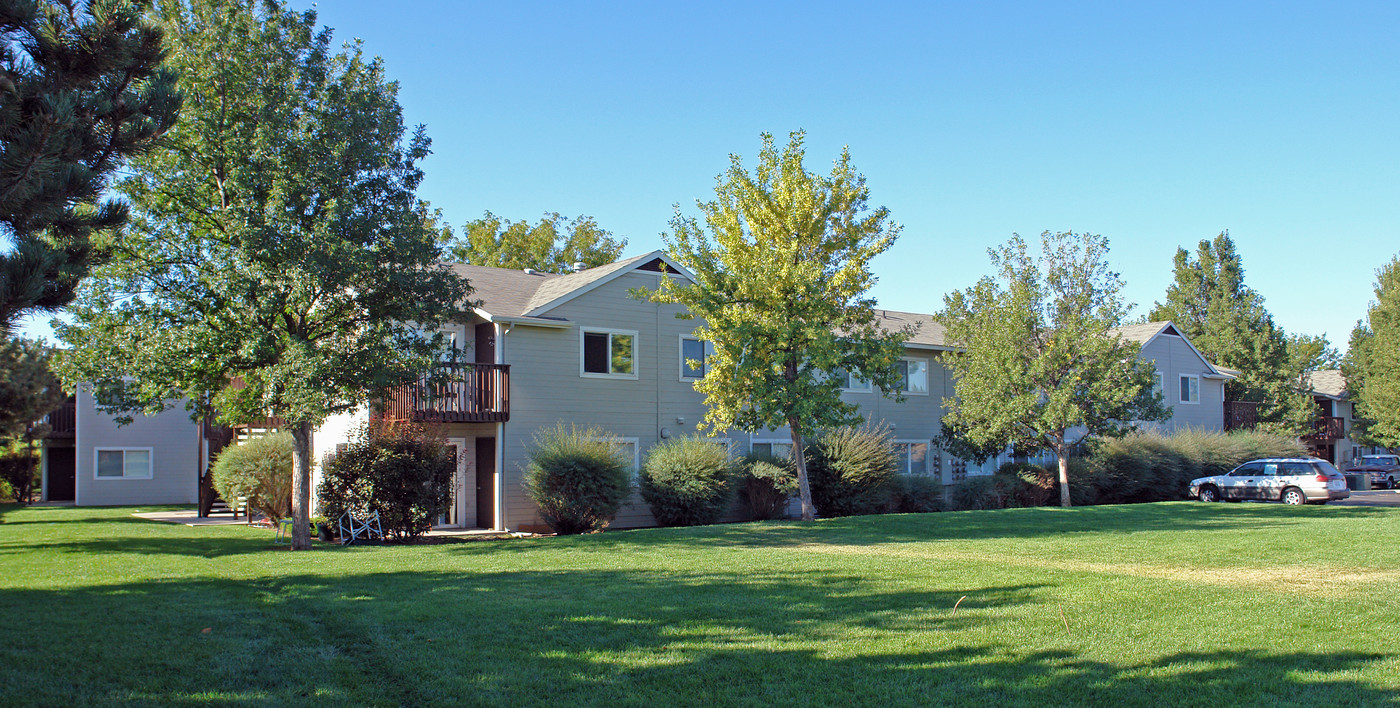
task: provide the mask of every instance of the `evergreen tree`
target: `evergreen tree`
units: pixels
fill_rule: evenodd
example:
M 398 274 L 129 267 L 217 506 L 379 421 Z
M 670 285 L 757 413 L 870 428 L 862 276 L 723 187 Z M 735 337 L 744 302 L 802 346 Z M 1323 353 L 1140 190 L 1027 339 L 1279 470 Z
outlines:
M 482 218 L 469 222 L 463 226 L 463 234 L 449 245 L 449 251 L 455 259 L 468 264 L 517 269 L 532 269 L 543 272 L 564 273 L 572 271 L 575 264 L 580 263 L 587 269 L 616 261 L 627 244 L 626 239 L 613 239 L 611 233 L 600 228 L 592 217 L 580 216 L 567 223 L 559 213 L 548 213 L 536 224 L 532 225 L 525 221 L 510 222 L 487 211 Z
M 707 396 L 704 424 L 717 431 L 735 427 L 748 431 L 788 427 L 793 447 L 804 520 L 815 516 L 804 454 L 804 437 L 819 428 L 857 422 L 856 406 L 841 401 L 837 370 L 856 371 L 886 392 L 899 391 L 898 358 L 911 331 L 888 333 L 878 326 L 867 290 L 874 284 L 868 261 L 893 245 L 899 230 L 883 207 L 869 209 L 865 180 L 850 164 L 849 151 L 843 151 L 828 177 L 805 171 L 802 131 L 796 131 L 781 154 L 766 133 L 755 172 L 749 173 L 735 154 L 728 172 L 717 180 L 715 201 L 698 203 L 706 225 L 677 212 L 664 239 L 676 261 L 694 273 L 698 281 L 687 286 L 667 277 L 652 296 L 656 301 L 682 304 L 705 321 L 696 336 L 713 343 L 714 355 L 706 361 L 708 372 L 694 387 Z
M 1362 435 L 1367 441 L 1391 448 L 1400 447 L 1400 255 L 1378 270 L 1375 288 L 1376 299 L 1369 305 L 1365 322 L 1358 322 L 1351 336 L 1350 346 L 1342 367 L 1348 388 L 1356 403 L 1356 412 L 1362 423 Z
M 1113 331 L 1123 324 L 1129 306 L 1122 301 L 1123 280 L 1107 264 L 1108 240 L 1099 235 L 1044 232 L 1041 257 L 1035 258 L 1019 235 L 1000 248 L 989 250 L 998 277 L 985 277 L 973 287 L 947 295 L 938 319 L 947 329 L 948 343 L 959 348 L 945 359 L 955 381 L 955 397 L 944 399 L 946 439 L 957 441 L 958 447 L 973 453 L 994 448 L 1050 449 L 1058 457 L 1061 506 L 1071 506 L 1067 464 L 1072 446 L 1087 435 L 1126 432 L 1134 427 L 1134 421 L 1165 420 L 1171 415 L 1154 391 L 1155 366 L 1138 357 L 1139 344 L 1120 339 Z
M 134 207 L 133 229 L 117 259 L 97 270 L 82 290 L 73 325 L 59 327 L 59 335 L 73 347 L 60 361 L 65 381 L 93 381 L 99 402 L 113 412 L 162 409 L 183 395 L 199 418 L 211 406 L 226 423 L 273 415 L 283 419 L 294 439 L 293 548 L 309 548 L 310 430 L 330 415 L 351 409 L 428 368 L 443 347 L 441 336 L 424 337 L 463 306 L 470 288 L 441 263 L 436 215 L 415 196 L 429 142 L 421 128 L 406 136 L 394 84 L 386 80 L 379 60 L 366 60 L 358 43 L 333 53 L 329 29 L 317 30 L 315 12 L 297 13 L 268 0 L 168 0 L 159 9 L 189 103 L 171 137 L 173 149 L 137 159 L 134 176 L 120 185 Z
M 0 255 L 0 333 L 8 334 L 22 315 L 52 311 L 68 303 L 90 264 L 109 252 L 112 232 L 126 221 L 127 209 L 119 200 L 101 198 L 111 175 L 126 159 L 149 150 L 174 123 L 181 101 L 171 73 L 160 68 L 165 52 L 161 31 L 144 20 L 137 3 L 114 0 L 0 0 L 0 227 L 13 242 L 13 250 Z
M 1226 400 L 1259 402 L 1259 422 L 1280 431 L 1298 435 L 1308 431 L 1316 413 L 1314 402 L 1302 387 L 1301 371 L 1295 370 L 1286 333 L 1274 323 L 1259 293 L 1245 285 L 1242 261 L 1227 233 L 1222 233 L 1212 241 L 1200 240 L 1194 260 L 1185 249 L 1179 248 L 1174 259 L 1174 282 L 1167 288 L 1165 300 L 1155 304 L 1148 318 L 1155 321 L 1171 320 L 1212 363 L 1239 371 L 1239 377 L 1225 383 Z

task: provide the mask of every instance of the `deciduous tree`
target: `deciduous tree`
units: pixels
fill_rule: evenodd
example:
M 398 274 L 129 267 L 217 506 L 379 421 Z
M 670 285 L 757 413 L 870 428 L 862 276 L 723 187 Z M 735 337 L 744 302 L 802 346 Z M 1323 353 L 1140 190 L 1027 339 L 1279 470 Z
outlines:
M 13 250 L 0 254 L 0 333 L 9 334 L 18 319 L 28 313 L 51 312 L 71 301 L 75 288 L 92 262 L 108 253 L 111 231 L 125 222 L 128 211 L 118 199 L 103 198 L 110 176 L 130 157 L 150 149 L 175 120 L 181 102 L 171 73 L 160 68 L 165 52 L 161 31 L 143 19 L 139 3 L 116 0 L 0 0 L 0 228 L 12 241 Z
M 1376 299 L 1369 305 L 1365 322 L 1358 322 L 1342 367 L 1348 388 L 1355 400 L 1357 415 L 1365 420 L 1364 433 L 1369 441 L 1391 448 L 1400 447 L 1400 255 L 1377 271 L 1375 290 Z
M 515 269 L 532 269 L 543 272 L 558 273 L 570 272 L 578 262 L 589 268 L 615 262 L 627 245 L 626 239 L 614 239 L 611 233 L 600 228 L 591 216 L 579 216 L 568 222 L 558 213 L 547 213 L 536 225 L 523 221 L 512 222 L 501 218 L 488 211 L 483 217 L 465 224 L 462 235 L 451 242 L 449 250 L 453 257 L 465 263 Z
M 332 52 L 329 29 L 317 30 L 315 12 L 295 13 L 279 2 L 256 0 L 173 0 L 160 4 L 159 17 L 174 45 L 173 59 L 189 101 L 168 150 L 137 159 L 134 176 L 120 185 L 134 207 L 133 228 L 113 262 L 100 268 L 82 292 L 73 323 L 58 332 L 73 348 L 61 363 L 66 381 L 93 381 L 98 398 L 110 411 L 159 410 L 184 396 L 198 417 L 207 402 L 226 423 L 272 415 L 283 418 L 294 439 L 293 548 L 309 548 L 310 431 L 327 416 L 362 405 L 369 397 L 428 368 L 441 345 L 440 337 L 423 336 L 460 308 L 470 288 L 440 263 L 439 231 L 434 214 L 415 195 L 429 142 L 421 128 L 406 136 L 394 84 L 386 81 L 380 60 L 366 60 L 358 43 Z
M 865 178 L 851 167 L 849 151 L 844 149 L 827 177 L 804 169 L 804 133 L 797 130 L 781 153 L 770 134 L 765 134 L 757 166 L 751 174 L 734 154 L 728 171 L 717 179 L 715 200 L 697 203 L 705 223 L 677 211 L 665 241 L 676 260 L 696 276 L 694 284 L 666 277 L 652 297 L 657 301 L 684 304 L 692 316 L 704 319 L 696 335 L 713 344 L 714 353 L 706 362 L 708 373 L 695 387 L 706 396 L 707 411 L 701 429 L 790 429 L 804 520 L 815 518 L 804 454 L 805 436 L 819 428 L 857 422 L 856 406 L 841 401 L 835 370 L 856 371 L 888 393 L 899 390 L 898 358 L 911 331 L 888 332 L 878 325 L 868 291 L 874 283 L 868 261 L 892 246 L 900 230 L 883 207 L 869 208 Z
M 1058 457 L 1061 505 L 1070 506 L 1068 459 L 1072 445 L 1086 435 L 1117 433 L 1133 428 L 1135 421 L 1166 420 L 1170 414 L 1154 390 L 1155 366 L 1138 357 L 1139 344 L 1119 338 L 1114 330 L 1122 324 L 1130 307 L 1121 298 L 1123 280 L 1108 267 L 1108 240 L 1099 235 L 1044 232 L 1041 237 L 1042 255 L 1037 259 L 1019 235 L 989 253 L 998 276 L 983 278 L 973 287 L 946 295 L 938 320 L 946 326 L 948 343 L 959 348 L 945 359 L 954 379 L 955 397 L 944 399 L 945 420 L 970 447 L 1004 446 L 1049 449 Z

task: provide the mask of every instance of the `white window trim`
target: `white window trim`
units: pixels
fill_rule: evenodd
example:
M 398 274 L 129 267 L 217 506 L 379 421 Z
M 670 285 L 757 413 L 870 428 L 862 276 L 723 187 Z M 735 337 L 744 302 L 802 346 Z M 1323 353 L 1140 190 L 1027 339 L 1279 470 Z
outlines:
M 1165 390 L 1165 374 L 1159 371 L 1156 375 L 1158 379 L 1158 383 L 1159 387 L 1158 390 L 1161 394 L 1164 401 L 1166 400 Z
M 702 380 L 704 376 L 700 377 L 687 376 L 685 372 L 687 367 L 686 362 L 684 342 L 688 340 L 700 342 L 702 346 L 702 352 L 707 348 L 712 348 L 712 344 L 693 335 L 684 334 L 680 334 L 678 345 L 678 366 L 679 376 L 678 380 L 682 382 L 696 382 Z M 702 366 L 708 369 L 708 362 L 702 362 Z
M 899 361 L 912 362 L 919 362 L 923 363 L 925 376 L 925 391 L 920 392 L 905 390 L 899 390 L 895 392 L 901 394 L 908 396 L 926 396 L 930 395 L 927 389 L 931 389 L 930 382 L 931 367 L 929 359 L 917 357 L 900 357 Z
M 1178 384 L 1178 398 L 1180 403 L 1184 405 L 1199 405 L 1201 402 L 1200 376 L 1191 374 L 1180 374 Z M 1194 379 L 1196 392 L 1197 396 L 1195 401 L 1181 400 L 1180 391 L 1180 381 L 1185 379 Z
M 792 441 L 790 437 L 788 438 L 750 438 L 749 443 L 749 451 L 751 455 L 754 451 L 754 446 L 757 444 L 784 444 L 792 447 Z
M 93 480 L 98 481 L 147 480 L 153 479 L 154 461 L 153 447 L 101 447 L 93 449 Z M 128 451 L 144 451 L 148 453 L 148 473 L 143 476 L 125 476 L 125 454 L 123 454 L 123 476 L 98 476 L 99 452 L 120 451 L 124 453 Z
M 580 377 L 587 378 L 618 379 L 635 380 L 639 378 L 640 361 L 639 350 L 639 339 L 638 331 L 634 330 L 615 329 L 591 327 L 579 327 L 579 369 Z M 609 369 L 611 361 L 611 335 L 630 335 L 633 339 L 632 373 L 628 374 L 602 373 L 589 372 L 585 370 L 585 335 L 590 334 L 609 334 Z
M 857 378 L 857 372 L 853 371 L 846 371 L 846 384 L 855 381 L 864 381 L 864 387 L 847 386 L 843 385 L 840 389 L 842 393 L 873 393 L 873 385 L 871 381 Z
M 633 449 L 632 474 L 634 478 L 640 475 L 641 468 L 640 459 L 640 445 L 639 438 L 635 437 L 614 436 L 612 437 L 603 437 L 591 438 L 594 440 L 611 443 L 622 444 L 627 444 L 631 442 Z
M 935 471 L 930 469 L 929 460 L 930 456 L 934 454 L 935 449 L 931 440 L 917 439 L 895 439 L 891 441 L 894 445 L 909 444 L 922 444 L 926 446 L 923 472 L 913 472 L 908 469 L 901 470 L 900 474 L 919 476 L 929 476 L 941 472 L 941 470 Z

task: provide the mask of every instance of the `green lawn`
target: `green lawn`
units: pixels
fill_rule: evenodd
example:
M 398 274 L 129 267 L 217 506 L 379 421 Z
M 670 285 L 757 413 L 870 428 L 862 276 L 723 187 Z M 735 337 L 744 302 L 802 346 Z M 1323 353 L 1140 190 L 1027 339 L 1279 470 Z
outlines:
M 0 648 L 0 705 L 178 704 L 351 705 L 892 705 L 1400 705 L 1400 509 L 1173 503 L 1133 506 L 953 513 L 619 532 L 590 536 L 398 547 L 324 548 L 296 554 L 271 546 L 272 532 L 240 527 L 191 528 L 137 520 L 128 509 L 0 508 L 0 613 L 6 620 Z

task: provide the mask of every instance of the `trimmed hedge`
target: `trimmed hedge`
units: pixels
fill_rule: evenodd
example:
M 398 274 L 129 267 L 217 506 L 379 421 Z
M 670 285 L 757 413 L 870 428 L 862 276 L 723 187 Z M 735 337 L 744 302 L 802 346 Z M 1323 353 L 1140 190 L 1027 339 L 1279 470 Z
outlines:
M 594 428 L 580 430 L 563 424 L 537 433 L 523 482 L 527 492 L 537 506 L 544 521 L 558 534 L 577 534 L 601 531 L 612 521 L 631 491 L 630 460 L 624 463 L 612 442 L 613 434 Z
M 845 426 L 820 434 L 808 448 L 807 469 L 813 501 L 819 514 L 830 517 L 881 513 L 888 507 L 891 497 L 896 491 L 897 460 L 888 428 Z
M 895 475 L 895 489 L 889 509 L 897 513 L 929 513 L 943 511 L 945 506 L 943 485 L 937 477 L 924 475 Z
M 446 441 L 421 426 L 401 423 L 371 423 L 343 451 L 328 456 L 323 465 L 323 477 L 317 491 L 323 515 L 334 524 L 347 509 L 358 518 L 377 510 L 384 533 L 400 539 L 415 538 L 430 529 L 433 522 L 450 507 L 457 460 Z
M 784 519 L 789 502 L 798 491 L 794 462 L 791 458 L 781 458 L 764 454 L 751 454 L 744 458 L 740 465 L 737 485 L 742 502 L 752 520 Z
M 689 436 L 662 441 L 648 452 L 640 476 L 640 491 L 658 524 L 665 526 L 690 526 L 716 523 L 725 511 L 732 494 L 734 476 L 727 448 L 701 438 Z
M 225 448 L 218 457 L 212 469 L 214 489 L 232 507 L 238 497 L 245 497 L 249 508 L 276 522 L 291 515 L 293 466 L 293 441 L 290 433 L 280 433 L 256 438 Z

